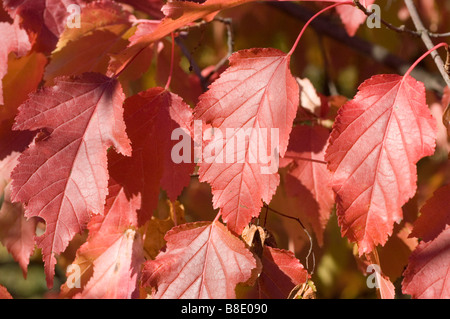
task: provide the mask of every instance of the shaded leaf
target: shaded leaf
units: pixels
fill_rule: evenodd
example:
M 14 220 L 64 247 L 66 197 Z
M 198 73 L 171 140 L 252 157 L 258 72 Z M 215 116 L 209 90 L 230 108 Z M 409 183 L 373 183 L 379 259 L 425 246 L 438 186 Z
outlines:
M 445 229 L 447 225 L 450 225 L 450 208 L 448 204 L 448 199 L 450 195 L 450 185 L 445 185 L 437 190 L 434 194 L 432 198 L 429 199 L 421 209 L 421 214 L 418 219 L 414 222 L 413 229 L 410 237 L 415 237 L 423 239 L 425 241 L 429 241 L 435 238 Z
M 183 188 L 189 184 L 190 176 L 194 169 L 195 164 L 191 158 L 186 162 L 175 163 L 172 157 L 173 146 L 178 142 L 171 139 L 173 131 L 181 127 L 182 138 L 189 142 L 189 150 L 191 146 L 191 139 L 189 131 L 192 119 L 192 111 L 182 100 L 179 96 L 157 87 L 149 89 L 127 99 L 124 105 L 124 117 L 127 128 L 127 132 L 133 146 L 133 157 L 126 157 L 113 153 L 109 153 L 109 164 L 111 177 L 124 188 L 127 193 L 135 194 L 142 193 L 142 205 L 138 216 L 139 224 L 143 225 L 152 215 L 153 211 L 156 207 L 159 195 L 160 187 L 167 191 L 169 197 L 173 202 L 181 192 Z
M 286 181 L 286 189 L 290 196 L 295 196 L 299 198 L 301 206 L 307 206 L 298 208 L 305 210 L 305 215 L 308 216 L 308 222 L 312 225 L 320 246 L 323 242 L 323 233 L 331 213 L 334 203 L 334 194 L 331 187 L 332 175 L 328 170 L 324 158 L 329 133 L 328 129 L 320 126 L 295 126 L 291 132 L 289 145 L 285 157 L 280 162 L 280 166 L 285 166 L 290 165 Z M 311 193 L 317 205 L 304 205 L 309 202 L 307 201 Z M 305 188 L 298 187 L 298 182 L 305 186 L 308 193 L 305 192 Z

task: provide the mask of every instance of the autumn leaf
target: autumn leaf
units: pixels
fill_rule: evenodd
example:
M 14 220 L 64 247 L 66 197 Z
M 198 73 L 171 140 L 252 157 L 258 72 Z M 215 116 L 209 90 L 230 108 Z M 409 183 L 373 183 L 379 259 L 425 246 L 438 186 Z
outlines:
M 428 242 L 421 242 L 410 257 L 408 266 L 403 274 L 404 278 L 402 284 L 403 293 L 410 294 L 412 298 L 423 299 L 449 299 L 450 297 L 450 242 L 450 228 L 448 225 L 445 230 L 440 233 L 436 238 Z
M 323 233 L 331 213 L 331 210 L 334 204 L 334 195 L 331 185 L 332 175 L 328 170 L 324 158 L 329 133 L 328 129 L 320 126 L 295 126 L 291 133 L 289 145 L 284 158 L 280 160 L 280 167 L 289 166 L 289 170 L 286 179 L 286 189 L 289 195 L 298 197 L 300 201 L 300 210 L 304 210 L 309 222 L 312 226 L 320 246 L 323 242 Z M 316 205 L 306 205 L 311 194 Z M 304 187 L 299 187 L 297 183 L 301 183 Z
M 172 150 L 177 141 L 172 139 L 172 135 L 175 129 L 180 129 L 181 138 L 176 135 L 176 139 L 180 138 L 185 139 L 191 144 L 190 130 L 192 118 L 192 110 L 184 103 L 180 97 L 161 88 L 156 87 L 149 89 L 127 99 L 124 105 L 124 117 L 127 128 L 127 132 L 133 146 L 133 157 L 126 157 L 113 153 L 109 154 L 109 165 L 111 177 L 124 188 L 127 193 L 137 195 L 139 192 L 142 196 L 142 206 L 138 213 L 139 225 L 143 225 L 151 216 L 156 207 L 161 187 L 166 190 L 169 198 L 174 201 L 184 188 L 189 184 L 190 176 L 196 165 L 190 156 L 187 161 L 175 162 L 172 156 Z
M 429 241 L 435 238 L 445 229 L 447 225 L 450 225 L 450 209 L 448 204 L 448 200 L 450 193 L 450 185 L 445 185 L 437 190 L 434 194 L 432 198 L 429 199 L 421 209 L 421 214 L 414 224 L 410 237 L 415 237 L 420 238 L 425 241 Z
M 40 136 L 19 158 L 19 163 L 12 174 L 12 198 L 14 202 L 20 201 L 26 205 L 25 215 L 29 217 L 38 216 L 45 220 L 47 227 L 44 235 L 36 238 L 36 242 L 42 250 L 46 266 L 47 284 L 51 287 L 56 263 L 54 255 L 63 251 L 76 233 L 84 229 L 92 214 L 102 214 L 105 198 L 107 194 L 108 177 L 106 157 L 106 151 L 111 145 L 124 155 L 131 155 L 131 148 L 125 130 L 125 125 L 122 118 L 122 105 L 124 98 L 121 88 L 117 81 L 99 74 L 89 73 L 73 78 L 57 78 L 55 86 L 43 89 L 32 95 L 29 100 L 20 106 L 14 129 L 25 130 L 42 130 Z
M 153 298 L 189 298 L 212 299 L 235 298 L 235 288 L 237 284 L 248 280 L 252 274 L 252 270 L 256 264 L 251 252 L 246 249 L 244 243 L 228 231 L 226 227 L 218 221 L 213 222 L 201 222 L 185 224 L 174 228 L 166 234 L 167 246 L 165 251 L 160 253 L 155 260 L 147 261 L 144 266 L 142 280 L 143 286 L 150 286 L 156 289 L 153 294 Z
M 278 153 L 283 157 L 286 151 L 293 120 L 296 114 L 299 101 L 299 87 L 289 70 L 290 56 L 276 49 L 251 49 L 236 52 L 229 59 L 230 65 L 202 96 L 194 110 L 194 118 L 212 126 L 215 135 L 206 147 L 213 148 L 215 152 L 203 150 L 203 160 L 199 164 L 200 181 L 209 183 L 212 188 L 214 208 L 221 208 L 222 217 L 230 229 L 239 234 L 252 218 L 258 215 L 263 201 L 269 203 L 279 183 L 279 176 L 277 172 L 277 167 Z M 276 146 L 274 138 L 278 134 L 279 142 Z
M 88 226 L 89 236 L 86 242 L 79 248 L 74 264 L 83 269 L 81 278 L 83 282 L 82 291 L 74 296 L 74 298 L 95 299 L 128 299 L 132 297 L 136 290 L 141 265 L 144 261 L 141 235 L 137 231 L 137 218 L 136 211 L 139 207 L 139 198 L 135 197 L 128 200 L 122 188 L 118 184 L 110 186 L 110 193 L 106 202 L 105 215 L 94 216 Z M 89 278 L 87 274 L 93 274 Z
M 415 163 L 423 157 L 434 153 L 436 134 L 436 123 L 426 105 L 424 85 L 409 76 L 403 77 L 396 75 L 376 75 L 360 85 L 358 94 L 350 101 L 340 108 L 325 156 L 329 168 L 333 173 L 333 189 L 336 193 L 337 213 L 342 233 L 352 241 L 358 243 L 360 254 L 370 252 L 378 244 L 383 245 L 391 234 L 394 222 L 399 221 L 402 217 L 401 207 L 415 194 L 417 177 Z

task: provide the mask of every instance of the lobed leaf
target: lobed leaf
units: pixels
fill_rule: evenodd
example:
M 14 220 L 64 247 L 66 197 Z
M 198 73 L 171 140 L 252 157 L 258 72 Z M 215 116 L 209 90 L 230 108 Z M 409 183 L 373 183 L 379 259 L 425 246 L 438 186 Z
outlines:
M 99 74 L 87 73 L 75 78 L 58 78 L 53 87 L 45 88 L 32 95 L 29 100 L 20 106 L 14 129 L 23 130 L 42 130 L 40 136 L 19 158 L 19 163 L 12 173 L 12 201 L 25 203 L 26 208 L 25 215 L 29 217 L 38 216 L 46 220 L 46 232 L 35 240 L 42 250 L 45 263 L 48 286 L 52 286 L 55 261 L 54 255 L 63 251 L 76 233 L 84 229 L 92 214 L 102 214 L 105 198 L 107 194 L 108 177 L 106 157 L 106 150 L 112 146 L 124 155 L 131 155 L 131 146 L 125 131 L 122 105 L 124 97 L 118 81 Z

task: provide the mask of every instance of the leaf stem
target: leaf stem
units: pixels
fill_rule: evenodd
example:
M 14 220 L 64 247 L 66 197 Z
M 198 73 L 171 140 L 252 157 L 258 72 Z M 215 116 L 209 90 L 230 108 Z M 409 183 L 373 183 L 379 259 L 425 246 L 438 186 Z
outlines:
M 334 8 L 341 5 L 354 5 L 353 1 L 344 1 L 346 2 L 342 2 L 336 3 L 325 8 L 321 10 L 311 17 L 305 24 L 299 34 L 294 44 L 291 49 L 288 53 L 287 56 L 291 56 L 295 50 L 301 38 L 307 27 L 316 17 L 320 15 L 324 12 Z
M 414 62 L 406 72 L 404 75 L 404 78 L 406 78 L 419 63 L 429 54 L 439 48 L 444 46 L 444 47 L 448 48 L 448 44 L 443 42 L 441 42 L 430 49 L 426 52 Z
M 175 33 L 171 32 L 171 61 L 169 74 L 166 85 L 165 86 L 165 90 L 168 90 L 169 87 L 171 82 L 173 72 L 174 62 L 174 57 L 175 43 L 175 39 L 174 34 Z

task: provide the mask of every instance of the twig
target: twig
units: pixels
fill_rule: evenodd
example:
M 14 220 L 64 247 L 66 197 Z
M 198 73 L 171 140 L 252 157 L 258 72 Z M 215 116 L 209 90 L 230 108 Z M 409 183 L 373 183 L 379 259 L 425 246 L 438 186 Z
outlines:
M 423 42 L 428 50 L 432 49 L 435 46 L 432 41 L 428 33 L 422 31 L 426 30 L 423 24 L 415 6 L 412 0 L 405 0 L 405 4 L 409 12 L 411 18 L 416 28 L 421 34 L 421 38 Z M 447 85 L 450 86 L 450 79 L 448 75 L 445 70 L 444 63 L 437 51 L 432 51 L 431 56 L 433 57 L 434 61 Z
M 389 29 L 390 29 L 399 33 L 405 32 L 417 37 L 421 37 L 421 32 L 415 31 L 407 28 L 403 25 L 399 27 L 397 27 L 388 22 L 380 17 L 376 18 Z M 354 0 L 354 2 L 357 8 L 361 10 L 367 17 L 371 17 L 374 13 L 370 11 L 367 10 L 358 0 Z
M 174 38 L 176 43 L 180 48 L 182 52 L 186 57 L 188 60 L 190 64 L 190 66 L 194 72 L 200 80 L 200 81 L 203 91 L 207 91 L 207 79 L 203 76 L 200 68 L 183 42 L 180 37 Z
M 438 33 L 428 32 L 428 35 L 431 37 L 439 38 L 440 37 L 450 37 L 450 32 L 442 33 Z
M 192 56 L 191 52 L 187 48 L 183 42 L 180 38 L 176 38 L 176 42 L 185 56 L 189 59 L 190 66 L 194 72 L 200 80 L 203 91 L 206 91 L 209 83 L 210 77 L 216 72 L 227 62 L 229 57 L 234 51 L 234 40 L 232 22 L 232 18 L 225 18 L 217 17 L 212 20 L 214 21 L 221 22 L 226 26 L 227 30 L 227 44 L 228 48 L 227 55 L 220 60 L 214 67 L 214 69 L 205 76 L 202 75 L 202 71 Z M 189 29 L 196 27 L 202 27 L 209 22 L 201 21 L 197 23 L 186 27 L 182 29 L 179 29 L 183 31 L 183 36 L 185 36 Z
M 233 54 L 234 50 L 234 35 L 232 23 L 232 19 L 230 18 L 225 18 L 217 17 L 212 21 L 218 21 L 222 23 L 226 26 L 227 30 L 227 43 L 228 51 L 226 56 L 224 57 L 215 65 L 214 70 L 209 73 L 206 77 L 207 80 L 216 72 L 227 62 L 229 57 Z
M 450 37 L 450 32 L 444 33 L 434 33 L 430 31 L 427 29 L 419 30 L 415 31 L 407 28 L 403 25 L 402 25 L 398 27 L 388 22 L 380 17 L 377 17 L 381 23 L 385 25 L 387 28 L 397 32 L 400 33 L 404 32 L 414 36 L 419 37 L 425 32 L 426 33 L 431 37 L 435 38 L 446 37 Z M 354 2 L 358 9 L 359 9 L 368 17 L 370 17 L 375 14 L 371 12 L 366 9 L 359 1 L 360 0 L 354 0 Z

